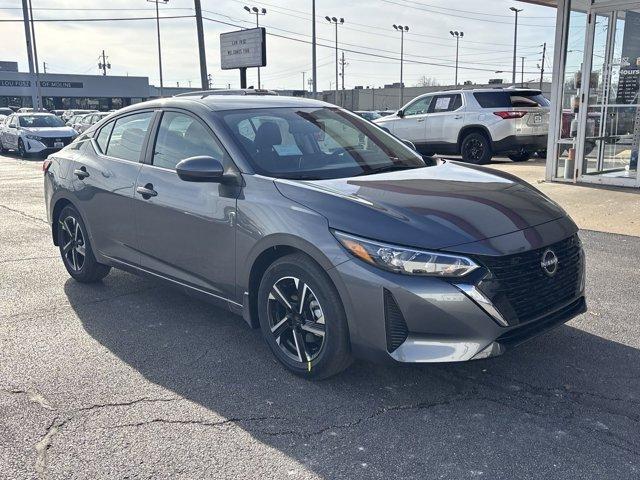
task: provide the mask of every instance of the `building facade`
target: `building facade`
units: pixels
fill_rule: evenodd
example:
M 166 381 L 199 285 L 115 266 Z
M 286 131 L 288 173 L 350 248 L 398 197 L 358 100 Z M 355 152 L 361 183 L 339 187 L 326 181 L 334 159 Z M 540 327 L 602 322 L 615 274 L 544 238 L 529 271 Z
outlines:
M 554 75 L 551 95 L 552 109 L 550 124 L 546 178 L 555 181 L 600 184 L 628 187 L 640 187 L 638 172 L 638 158 L 640 139 L 640 0 L 520 0 L 524 2 L 551 6 L 557 9 L 553 71 Z
M 150 87 L 147 77 L 134 77 L 56 74 L 40 74 L 38 84 L 34 77 L 28 73 L 0 70 L 0 107 L 33 107 L 35 90 L 34 86 L 39 86 L 43 107 L 49 110 L 56 109 L 95 109 L 105 111 L 116 109 L 145 100 L 150 97 Z

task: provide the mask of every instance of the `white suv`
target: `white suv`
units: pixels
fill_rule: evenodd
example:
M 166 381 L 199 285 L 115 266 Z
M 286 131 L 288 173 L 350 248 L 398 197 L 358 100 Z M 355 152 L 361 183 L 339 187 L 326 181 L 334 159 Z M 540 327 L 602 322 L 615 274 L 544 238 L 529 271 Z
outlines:
M 503 154 L 515 161 L 524 161 L 529 159 L 533 153 L 546 150 L 549 118 L 549 102 L 539 90 L 511 88 L 491 89 L 456 90 L 430 93 L 414 99 L 393 115 L 374 120 L 376 124 L 402 139 L 412 141 L 422 155 L 445 154 L 461 154 L 464 161 L 476 164 L 487 164 L 494 154 Z

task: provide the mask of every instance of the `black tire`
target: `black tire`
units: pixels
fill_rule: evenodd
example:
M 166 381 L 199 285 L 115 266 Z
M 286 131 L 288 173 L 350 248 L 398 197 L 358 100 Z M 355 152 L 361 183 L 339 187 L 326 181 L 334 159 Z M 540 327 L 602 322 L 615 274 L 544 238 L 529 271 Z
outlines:
M 22 158 L 27 158 L 28 154 L 27 154 L 25 146 L 23 141 L 20 137 L 18 140 L 18 147 L 17 151 L 18 155 Z
M 512 160 L 514 162 L 522 162 L 527 161 L 532 157 L 532 153 L 530 152 L 519 152 L 517 153 L 513 153 L 508 155 L 508 158 Z
M 91 283 L 99 281 L 109 273 L 111 267 L 100 263 L 95 259 L 85 225 L 79 213 L 74 207 L 69 205 L 63 208 L 57 220 L 57 235 L 60 253 L 65 267 L 72 278 L 81 283 Z
M 339 295 L 330 279 L 322 268 L 315 261 L 300 252 L 280 258 L 267 268 L 261 280 L 258 295 L 258 314 L 263 337 L 278 360 L 290 371 L 300 376 L 311 379 L 323 379 L 338 374 L 349 366 L 352 361 L 346 315 Z M 301 309 L 298 300 L 301 296 L 304 301 Z
M 460 148 L 463 161 L 469 163 L 480 165 L 489 163 L 492 157 L 492 151 L 490 142 L 484 134 L 479 132 L 472 132 L 465 136 L 461 144 Z
M 4 154 L 7 150 L 4 147 L 0 138 L 0 154 Z

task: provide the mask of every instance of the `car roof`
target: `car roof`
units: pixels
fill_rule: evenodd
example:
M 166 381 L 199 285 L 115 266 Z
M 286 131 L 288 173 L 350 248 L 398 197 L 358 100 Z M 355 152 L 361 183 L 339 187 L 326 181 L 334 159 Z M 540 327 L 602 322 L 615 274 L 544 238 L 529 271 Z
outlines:
M 265 95 L 193 95 L 189 96 L 173 97 L 168 98 L 151 100 L 146 102 L 138 103 L 118 111 L 117 113 L 136 110 L 143 108 L 166 108 L 174 106 L 181 106 L 185 107 L 191 103 L 196 103 L 213 111 L 223 111 L 249 109 L 264 108 L 287 108 L 285 107 L 302 108 L 335 107 L 335 105 L 316 100 L 296 97 Z
M 19 112 L 14 115 L 20 116 L 18 117 L 25 116 L 30 116 L 28 117 L 37 116 L 50 116 L 55 114 L 48 112 Z

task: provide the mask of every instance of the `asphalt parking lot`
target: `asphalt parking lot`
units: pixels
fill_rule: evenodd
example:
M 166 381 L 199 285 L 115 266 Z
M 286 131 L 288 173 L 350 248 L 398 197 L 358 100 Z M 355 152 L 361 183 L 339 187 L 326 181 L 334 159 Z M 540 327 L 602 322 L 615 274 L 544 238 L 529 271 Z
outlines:
M 82 285 L 70 280 L 51 241 L 43 204 L 41 162 L 0 156 L 0 449 L 0 477 L 13 479 L 128 478 L 464 479 L 640 479 L 640 271 L 640 238 L 584 231 L 582 235 L 588 255 L 588 313 L 500 358 L 461 364 L 409 367 L 381 366 L 358 362 L 340 377 L 313 384 L 290 375 L 277 364 L 257 331 L 251 331 L 241 319 L 159 283 L 114 270 L 101 284 Z

